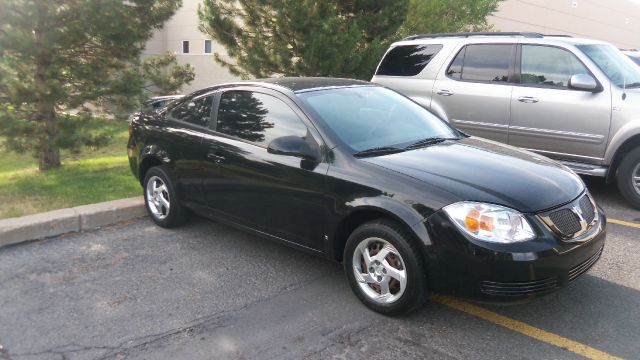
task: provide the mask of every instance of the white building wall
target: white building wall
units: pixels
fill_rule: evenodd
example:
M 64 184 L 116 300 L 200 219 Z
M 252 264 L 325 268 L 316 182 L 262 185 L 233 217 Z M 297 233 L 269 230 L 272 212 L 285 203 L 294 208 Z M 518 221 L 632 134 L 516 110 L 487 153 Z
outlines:
M 157 31 L 147 44 L 144 55 L 148 56 L 160 54 L 166 51 L 177 53 L 178 62 L 182 64 L 191 64 L 195 69 L 195 78 L 191 84 L 183 87 L 182 93 L 186 94 L 202 88 L 220 83 L 238 80 L 214 60 L 213 54 L 205 54 L 204 43 L 209 37 L 198 30 L 199 19 L 197 13 L 198 5 L 203 1 L 199 0 L 183 0 L 183 6 L 176 12 L 172 18 L 165 23 L 162 29 Z M 213 41 L 211 50 L 224 58 L 228 58 L 225 48 Z M 190 47 L 189 54 L 182 54 L 182 41 L 189 41 Z
M 489 18 L 489 22 L 494 25 L 496 30 L 505 31 L 531 31 L 546 34 L 564 34 L 576 37 L 592 38 L 609 42 L 621 48 L 640 48 L 640 1 L 636 0 L 508 0 L 501 3 L 497 12 Z

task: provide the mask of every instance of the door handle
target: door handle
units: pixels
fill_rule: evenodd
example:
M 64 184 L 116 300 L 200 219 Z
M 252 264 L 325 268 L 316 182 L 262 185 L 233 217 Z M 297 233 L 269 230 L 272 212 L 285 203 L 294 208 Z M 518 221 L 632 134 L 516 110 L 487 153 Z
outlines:
M 220 153 L 208 153 L 207 156 L 207 158 L 212 160 L 217 164 L 221 164 L 225 161 L 225 157 L 220 155 Z
M 448 90 L 442 89 L 444 90 L 441 90 L 437 91 L 438 96 L 439 95 L 446 96 L 450 96 L 454 95 L 454 93 Z
M 528 96 L 520 96 L 522 97 L 518 97 L 517 100 L 524 103 L 536 103 L 540 100 L 539 99 L 534 97 Z

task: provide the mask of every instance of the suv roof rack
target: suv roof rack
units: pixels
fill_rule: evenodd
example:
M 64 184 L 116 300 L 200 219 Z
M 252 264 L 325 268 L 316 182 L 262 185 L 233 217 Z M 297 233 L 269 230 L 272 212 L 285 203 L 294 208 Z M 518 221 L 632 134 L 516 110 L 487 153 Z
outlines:
M 446 33 L 424 34 L 419 34 L 408 36 L 402 40 L 412 40 L 426 38 L 456 37 L 486 36 L 520 36 L 530 38 L 542 38 L 546 36 L 540 33 L 532 32 L 459 32 L 455 33 Z M 549 36 L 553 36 L 570 37 L 572 36 L 566 35 L 546 35 Z

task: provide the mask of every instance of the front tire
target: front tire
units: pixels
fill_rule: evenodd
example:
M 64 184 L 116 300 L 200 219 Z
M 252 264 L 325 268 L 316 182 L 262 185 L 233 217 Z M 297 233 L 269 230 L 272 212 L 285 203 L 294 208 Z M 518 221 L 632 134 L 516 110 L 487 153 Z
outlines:
M 380 219 L 363 224 L 351 233 L 347 241 L 344 252 L 344 269 L 350 285 L 359 300 L 374 311 L 387 315 L 396 315 L 410 312 L 424 305 L 427 299 L 427 280 L 424 260 L 418 247 L 412 239 L 411 235 L 398 223 L 384 219 Z
M 640 209 L 640 148 L 637 148 L 625 155 L 618 169 L 617 180 L 618 187 L 623 196 L 631 205 L 637 209 Z
M 181 205 L 181 200 L 166 169 L 162 166 L 157 166 L 148 170 L 145 175 L 144 186 L 144 198 L 147 211 L 152 220 L 158 225 L 165 228 L 175 227 L 183 224 L 187 218 L 186 210 Z

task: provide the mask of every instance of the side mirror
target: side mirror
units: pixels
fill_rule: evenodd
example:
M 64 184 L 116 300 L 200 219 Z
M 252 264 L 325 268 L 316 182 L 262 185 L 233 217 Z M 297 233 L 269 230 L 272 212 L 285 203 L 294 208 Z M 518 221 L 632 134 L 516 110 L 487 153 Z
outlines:
M 320 150 L 314 141 L 312 146 L 304 138 L 296 136 L 282 136 L 271 141 L 267 148 L 267 152 L 274 154 L 299 157 L 305 160 L 313 161 L 317 162 L 320 158 Z
M 594 78 L 590 75 L 586 74 L 576 74 L 571 76 L 570 81 L 569 79 L 568 87 L 572 89 L 588 91 L 597 92 L 601 90 L 598 84 Z

